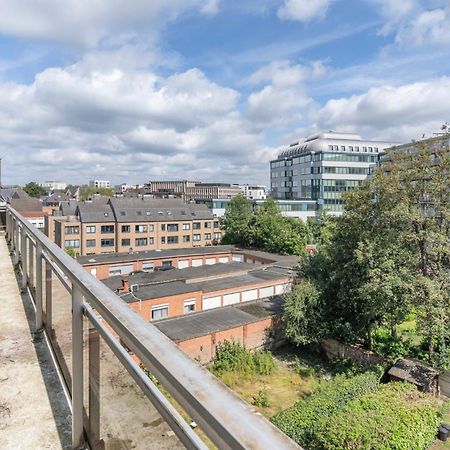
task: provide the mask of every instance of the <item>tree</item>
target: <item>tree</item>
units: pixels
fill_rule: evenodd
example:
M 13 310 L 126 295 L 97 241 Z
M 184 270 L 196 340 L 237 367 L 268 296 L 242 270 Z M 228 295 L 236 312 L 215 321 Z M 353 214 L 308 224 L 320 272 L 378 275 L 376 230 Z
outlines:
M 38 197 L 43 196 L 47 194 L 47 192 L 45 189 L 35 182 L 28 182 L 24 188 L 25 192 L 32 197 Z
M 222 225 L 224 231 L 224 235 L 222 239 L 222 244 L 232 244 L 244 246 L 250 245 L 250 242 L 248 226 L 253 214 L 252 206 L 249 200 L 244 195 L 240 194 L 231 200 L 226 209 Z
M 254 215 L 249 225 L 252 244 L 258 248 L 271 252 L 292 255 L 304 255 L 308 239 L 308 228 L 302 221 L 294 218 L 282 216 L 277 204 L 274 199 L 267 199 Z
M 324 324 L 321 319 L 319 304 L 320 294 L 316 286 L 308 280 L 302 280 L 293 287 L 292 291 L 285 296 L 283 315 L 283 323 L 286 336 L 289 340 L 298 345 L 308 344 L 312 342 L 318 342 L 321 338 L 327 334 L 328 330 L 324 329 Z

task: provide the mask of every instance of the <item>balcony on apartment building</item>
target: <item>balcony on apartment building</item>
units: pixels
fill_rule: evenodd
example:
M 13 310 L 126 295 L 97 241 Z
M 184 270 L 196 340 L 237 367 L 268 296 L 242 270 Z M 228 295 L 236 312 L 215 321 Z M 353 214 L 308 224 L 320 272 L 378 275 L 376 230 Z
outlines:
M 192 360 L 155 327 L 133 311 L 117 296 L 14 210 L 3 205 L 0 215 L 3 230 L 0 239 L 0 272 L 2 276 L 2 299 L 0 303 L 0 439 L 2 449 L 56 448 L 127 449 L 174 449 L 178 448 L 203 449 L 291 449 L 299 447 L 196 362 Z

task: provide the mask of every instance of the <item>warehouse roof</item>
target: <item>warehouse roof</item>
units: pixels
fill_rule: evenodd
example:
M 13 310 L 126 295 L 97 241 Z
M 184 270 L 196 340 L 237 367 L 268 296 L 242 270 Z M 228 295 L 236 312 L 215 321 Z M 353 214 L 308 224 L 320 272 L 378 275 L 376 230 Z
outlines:
M 174 341 L 178 342 L 202 336 L 236 327 L 257 321 L 265 317 L 269 317 L 280 312 L 282 307 L 282 301 L 281 297 L 273 297 L 275 298 L 208 310 L 177 317 L 164 319 L 158 321 L 152 322 L 156 327 Z

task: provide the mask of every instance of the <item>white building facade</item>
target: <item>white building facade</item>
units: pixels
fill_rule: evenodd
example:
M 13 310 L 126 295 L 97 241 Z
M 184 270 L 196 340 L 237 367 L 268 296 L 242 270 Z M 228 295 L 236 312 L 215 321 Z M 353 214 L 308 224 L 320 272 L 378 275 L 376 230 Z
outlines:
M 275 198 L 281 200 L 312 200 L 316 202 L 318 211 L 325 210 L 337 215 L 342 214 L 342 194 L 361 185 L 377 165 L 386 148 L 396 145 L 391 142 L 363 140 L 358 134 L 342 133 L 330 131 L 316 134 L 309 137 L 302 141 L 296 142 L 279 152 L 278 158 L 270 163 L 271 181 L 271 195 Z
M 265 186 L 251 185 L 245 184 L 239 186 L 241 189 L 245 197 L 251 200 L 263 200 L 267 198 L 266 188 Z
M 109 180 L 91 180 L 89 183 L 90 188 L 91 187 L 100 188 L 109 188 L 111 187 L 110 182 Z
M 48 189 L 52 191 L 57 190 L 65 190 L 67 187 L 67 183 L 59 181 L 46 181 L 42 183 L 39 183 L 40 186 L 46 189 Z

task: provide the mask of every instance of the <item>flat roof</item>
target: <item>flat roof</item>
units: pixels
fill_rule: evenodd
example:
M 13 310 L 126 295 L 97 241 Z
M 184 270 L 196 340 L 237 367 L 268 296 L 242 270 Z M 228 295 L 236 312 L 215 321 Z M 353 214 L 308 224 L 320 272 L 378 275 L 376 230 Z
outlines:
M 237 305 L 222 307 L 200 312 L 187 314 L 179 317 L 163 319 L 152 322 L 155 326 L 173 341 L 178 342 L 233 328 L 257 321 L 264 318 L 280 313 L 282 309 L 282 299 L 279 295 L 270 299 L 260 300 Z
M 77 261 L 82 265 L 89 265 L 111 263 L 115 263 L 130 262 L 138 260 L 159 259 L 187 256 L 200 256 L 212 254 L 226 253 L 236 249 L 233 245 L 221 245 L 217 246 L 209 246 L 179 249 L 167 249 L 158 251 L 156 250 L 141 251 L 114 253 L 101 254 L 78 256 Z
M 123 280 L 127 280 L 129 285 L 136 284 L 154 283 L 170 281 L 186 281 L 187 283 L 196 281 L 205 281 L 208 279 L 215 279 L 240 273 L 243 274 L 255 269 L 255 265 L 251 263 L 235 262 L 219 263 L 209 265 L 204 265 L 196 267 L 190 267 L 182 269 L 173 269 L 165 271 L 137 272 L 126 275 L 120 275 L 112 276 L 101 281 L 111 289 L 116 290 L 121 288 L 123 284 Z

